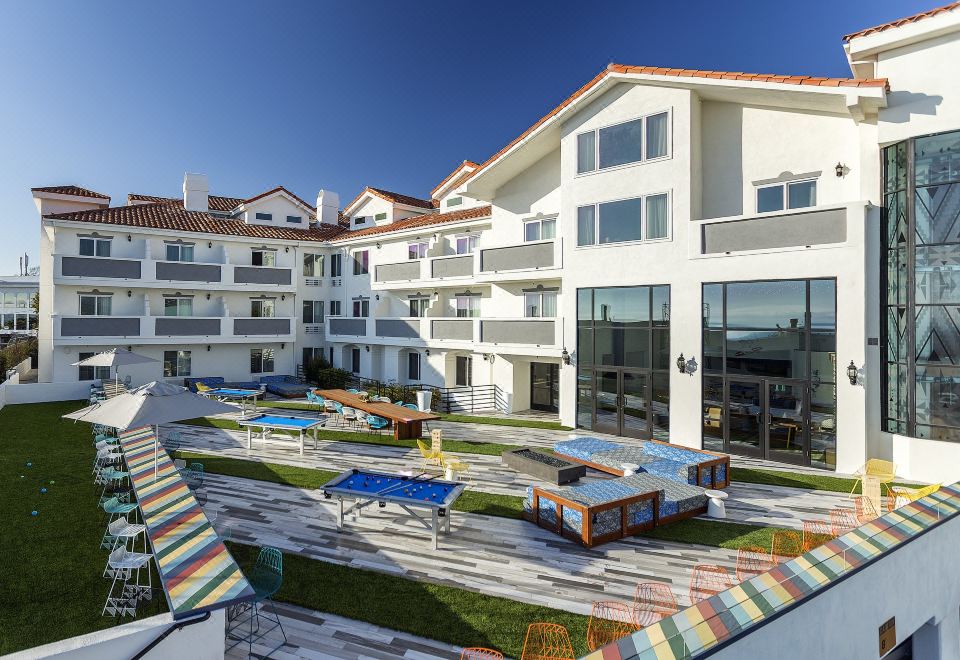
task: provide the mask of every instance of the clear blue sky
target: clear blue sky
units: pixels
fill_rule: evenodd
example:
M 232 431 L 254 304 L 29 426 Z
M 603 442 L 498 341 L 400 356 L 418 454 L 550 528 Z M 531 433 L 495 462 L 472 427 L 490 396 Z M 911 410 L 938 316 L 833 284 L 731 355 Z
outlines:
M 109 194 L 120 205 L 129 191 L 178 196 L 184 170 L 207 173 L 213 193 L 247 197 L 281 183 L 313 203 L 320 187 L 337 191 L 345 204 L 367 184 L 422 197 L 463 159 L 483 161 L 611 62 L 752 72 L 848 76 L 840 35 L 935 6 L 939 0 L 857 0 L 662 2 L 420 2 L 415 0 L 364 2 L 128 2 L 59 2 L 43 1 L 0 2 L 0 236 L 0 273 L 17 272 L 17 256 L 25 251 L 38 262 L 38 219 L 28 188 L 73 183 Z

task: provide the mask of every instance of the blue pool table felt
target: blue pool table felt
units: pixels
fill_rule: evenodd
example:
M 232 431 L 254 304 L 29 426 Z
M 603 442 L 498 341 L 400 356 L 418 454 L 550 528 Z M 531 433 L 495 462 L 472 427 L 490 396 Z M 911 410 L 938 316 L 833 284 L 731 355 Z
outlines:
M 263 394 L 258 390 L 225 389 L 220 388 L 208 391 L 206 394 L 225 396 L 248 397 Z
M 299 428 L 308 428 L 323 422 L 315 418 L 298 418 L 264 414 L 248 418 L 239 420 L 239 425 L 246 425 L 270 427 Z
M 428 502 L 442 505 L 460 484 L 417 477 L 406 477 L 372 472 L 358 471 L 328 487 L 374 497 L 381 496 L 418 502 Z

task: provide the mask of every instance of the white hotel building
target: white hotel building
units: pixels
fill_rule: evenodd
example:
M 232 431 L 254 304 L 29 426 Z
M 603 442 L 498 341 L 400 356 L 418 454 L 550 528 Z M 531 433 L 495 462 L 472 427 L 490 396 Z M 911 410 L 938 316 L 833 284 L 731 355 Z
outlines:
M 79 187 L 35 189 L 41 221 L 40 381 L 77 380 L 80 355 L 119 344 L 161 359 L 165 377 L 221 376 L 233 381 L 294 372 L 298 363 L 318 351 L 362 377 L 445 387 L 495 385 L 507 410 L 547 409 L 571 426 L 850 472 L 870 457 L 892 458 L 903 477 L 940 481 L 960 478 L 960 80 L 949 66 L 960 60 L 960 6 L 955 5 L 844 38 L 853 77 L 834 79 L 611 65 L 485 163 L 464 162 L 423 200 L 368 187 L 340 211 L 336 194 L 321 192 L 316 209 L 281 187 L 248 199 L 209 196 L 205 176 L 187 175 L 182 200 L 132 195 L 122 207 Z M 142 369 L 141 379 L 161 376 L 159 365 Z

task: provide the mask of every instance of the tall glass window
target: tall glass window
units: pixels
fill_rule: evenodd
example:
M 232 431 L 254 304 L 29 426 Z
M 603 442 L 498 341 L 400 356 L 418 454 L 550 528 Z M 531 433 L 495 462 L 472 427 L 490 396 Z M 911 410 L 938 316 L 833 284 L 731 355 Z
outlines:
M 884 408 L 883 428 L 889 432 L 945 441 L 960 441 L 960 220 L 960 131 L 916 138 L 883 149 L 884 206 L 882 210 L 884 247 L 881 291 L 886 291 L 881 338 L 886 364 L 886 377 L 882 380 Z

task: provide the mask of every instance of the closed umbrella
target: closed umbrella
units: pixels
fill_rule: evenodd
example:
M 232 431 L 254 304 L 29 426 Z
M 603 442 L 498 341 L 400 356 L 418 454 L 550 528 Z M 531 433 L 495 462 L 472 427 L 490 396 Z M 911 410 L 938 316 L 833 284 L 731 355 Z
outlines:
M 108 400 L 65 415 L 64 418 L 104 425 L 123 430 L 150 425 L 157 427 L 162 424 L 200 417 L 237 412 L 235 407 L 193 393 L 183 387 L 164 382 L 151 382 Z M 155 475 L 157 462 L 159 429 L 155 427 Z
M 116 370 L 115 374 L 117 385 L 119 385 L 119 367 L 122 366 L 158 362 L 158 360 L 142 355 L 138 354 L 122 348 L 114 348 L 107 351 L 96 354 L 90 357 L 72 364 L 72 366 L 108 367 Z

